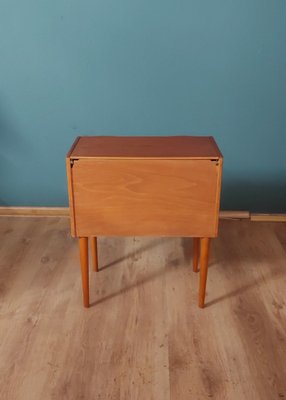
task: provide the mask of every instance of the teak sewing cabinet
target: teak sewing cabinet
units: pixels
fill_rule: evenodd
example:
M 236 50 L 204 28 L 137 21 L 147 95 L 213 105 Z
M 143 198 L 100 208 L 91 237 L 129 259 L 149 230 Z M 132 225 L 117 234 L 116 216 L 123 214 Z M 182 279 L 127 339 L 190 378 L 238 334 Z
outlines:
M 200 263 L 199 306 L 204 308 L 210 242 L 218 233 L 218 225 L 223 157 L 213 137 L 209 136 L 131 136 L 81 136 L 76 139 L 67 155 L 66 160 L 71 228 L 71 236 L 79 238 L 80 258 L 84 306 L 89 308 L 89 277 L 88 254 L 88 238 L 90 238 L 94 270 L 98 272 L 97 249 L 97 236 L 176 236 L 193 238 L 193 269 L 196 273 Z

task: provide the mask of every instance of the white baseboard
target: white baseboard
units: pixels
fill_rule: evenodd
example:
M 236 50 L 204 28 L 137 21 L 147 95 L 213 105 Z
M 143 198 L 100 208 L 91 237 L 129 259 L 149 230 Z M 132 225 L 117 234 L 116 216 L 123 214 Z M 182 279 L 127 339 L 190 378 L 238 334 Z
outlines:
M 0 207 L 0 216 L 32 216 L 30 217 L 39 216 L 49 216 L 53 217 L 57 216 L 64 217 L 69 217 L 69 208 L 67 207 L 9 207 L 3 206 L 5 207 Z
M 0 209 L 0 216 L 14 216 L 33 217 L 37 216 L 42 217 L 69 217 L 69 207 L 12 207 L 2 206 Z M 286 214 L 271 214 L 251 213 L 247 211 L 220 211 L 220 219 L 248 219 L 252 221 L 284 222 L 286 222 Z

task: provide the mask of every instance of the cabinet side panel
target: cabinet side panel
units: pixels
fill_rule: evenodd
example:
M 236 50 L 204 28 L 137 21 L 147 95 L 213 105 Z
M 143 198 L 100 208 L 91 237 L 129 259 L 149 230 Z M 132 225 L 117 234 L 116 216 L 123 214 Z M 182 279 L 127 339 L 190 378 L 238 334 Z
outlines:
M 76 235 L 81 236 L 115 235 L 126 236 L 136 235 L 161 236 L 181 236 L 212 237 L 216 236 L 218 215 L 217 210 L 218 166 L 212 160 L 119 160 L 79 159 L 74 164 L 72 169 Z
M 217 214 L 216 221 L 216 229 L 215 227 L 216 237 L 218 234 L 219 219 L 220 205 L 221 192 L 222 174 L 223 162 L 223 158 L 220 158 L 218 162 L 218 173 L 217 186 L 216 205 L 216 216 Z
M 74 238 L 76 235 L 75 223 L 74 204 L 73 183 L 72 180 L 72 171 L 70 159 L 68 156 L 66 159 L 66 163 L 67 183 L 68 194 L 69 204 L 70 222 L 71 230 L 71 234 Z

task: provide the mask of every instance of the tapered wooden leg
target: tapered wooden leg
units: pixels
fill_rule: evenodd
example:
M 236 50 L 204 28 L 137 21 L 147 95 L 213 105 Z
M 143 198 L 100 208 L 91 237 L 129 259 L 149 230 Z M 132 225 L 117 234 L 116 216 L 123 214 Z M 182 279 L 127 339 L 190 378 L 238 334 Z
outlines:
M 81 237 L 80 239 L 79 237 L 80 258 L 81 270 L 82 280 L 83 302 L 84 307 L 89 307 L 89 275 L 88 254 L 88 238 L 86 237 Z
M 198 272 L 199 259 L 200 251 L 200 238 L 193 238 L 193 270 L 194 272 Z
M 96 272 L 98 272 L 98 264 L 97 241 L 97 237 L 91 237 L 90 240 L 92 256 L 93 264 L 93 270 Z
M 205 299 L 206 286 L 208 267 L 209 252 L 210 244 L 210 238 L 201 238 L 200 243 L 200 277 L 199 298 L 199 307 L 204 309 Z

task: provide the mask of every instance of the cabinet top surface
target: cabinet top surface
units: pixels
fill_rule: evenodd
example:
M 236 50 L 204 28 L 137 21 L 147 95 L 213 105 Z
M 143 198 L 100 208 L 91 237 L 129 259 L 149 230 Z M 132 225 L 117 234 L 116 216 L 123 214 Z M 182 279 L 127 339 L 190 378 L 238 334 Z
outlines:
M 156 158 L 166 158 L 170 159 L 175 158 L 189 158 L 206 159 L 210 158 L 215 159 L 222 158 L 222 155 L 213 137 L 211 136 L 133 136 L 81 136 L 76 139 L 67 156 L 73 159 L 78 158 Z

